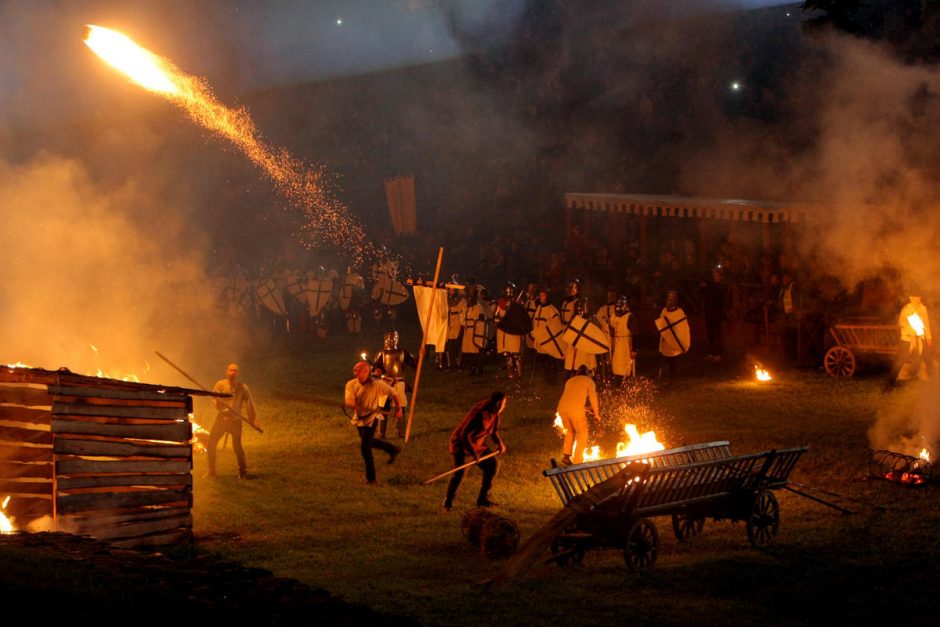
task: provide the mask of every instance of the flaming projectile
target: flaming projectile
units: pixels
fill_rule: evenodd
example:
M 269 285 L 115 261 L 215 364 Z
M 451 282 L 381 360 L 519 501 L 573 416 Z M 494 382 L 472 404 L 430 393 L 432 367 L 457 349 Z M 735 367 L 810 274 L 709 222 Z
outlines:
M 350 218 L 345 206 L 325 187 L 322 169 L 311 169 L 284 150 L 274 150 L 262 141 L 252 119 L 244 109 L 231 109 L 219 102 L 203 81 L 180 70 L 171 61 L 140 46 L 123 34 L 100 26 L 88 25 L 85 31 L 84 43 L 103 60 L 142 88 L 167 99 L 181 108 L 197 123 L 233 143 L 245 156 L 270 177 L 276 189 L 302 211 L 306 220 L 301 234 L 303 243 L 310 247 L 324 239 L 350 250 L 359 261 L 371 247 L 360 224 Z

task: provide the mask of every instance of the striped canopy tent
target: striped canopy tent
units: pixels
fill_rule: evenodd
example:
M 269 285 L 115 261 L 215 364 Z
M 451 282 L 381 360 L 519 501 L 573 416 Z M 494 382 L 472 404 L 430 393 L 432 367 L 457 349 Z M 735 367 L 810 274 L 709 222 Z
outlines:
M 778 232 L 782 246 L 786 251 L 792 248 L 794 235 L 792 225 L 803 222 L 809 213 L 820 210 L 807 203 L 790 203 L 736 199 L 618 193 L 573 193 L 566 193 L 566 234 L 570 236 L 576 227 L 585 235 L 589 235 L 596 215 L 607 215 L 603 229 L 609 238 L 624 229 L 627 220 L 638 221 L 639 241 L 641 257 L 646 258 L 648 253 L 647 230 L 651 219 L 685 218 L 697 220 L 701 250 L 709 249 L 709 221 L 730 221 L 732 237 L 739 223 L 757 223 L 761 225 L 763 250 L 772 250 L 774 230 Z

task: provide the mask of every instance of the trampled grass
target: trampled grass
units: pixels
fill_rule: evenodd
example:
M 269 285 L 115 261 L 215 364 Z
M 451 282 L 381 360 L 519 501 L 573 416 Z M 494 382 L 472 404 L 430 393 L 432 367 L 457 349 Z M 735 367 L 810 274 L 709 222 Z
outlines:
M 509 449 L 493 494 L 501 513 L 517 522 L 526 538 L 561 507 L 542 471 L 560 452 L 560 440 L 551 427 L 559 388 L 525 376 L 524 387 L 508 386 L 493 364 L 482 379 L 425 368 L 411 442 L 392 467 L 377 453 L 379 487 L 366 487 L 356 433 L 338 408 L 297 399 L 300 394 L 341 401 L 342 388 L 360 351 L 379 345 L 378 336 L 276 346 L 242 358 L 244 378 L 254 389 L 266 434 L 246 436 L 252 481 L 238 482 L 230 450 L 220 453 L 220 478 L 201 480 L 205 457 L 196 458 L 195 525 L 200 548 L 298 579 L 383 611 L 412 616 L 428 624 L 742 624 L 871 623 L 880 615 L 899 615 L 904 622 L 928 616 L 938 609 L 940 541 L 936 529 L 940 508 L 934 487 L 916 491 L 864 480 L 869 449 L 866 433 L 878 410 L 907 392 L 883 395 L 875 377 L 838 382 L 814 372 L 782 372 L 767 386 L 755 383 L 750 372 L 694 375 L 654 400 L 658 424 L 648 424 L 669 447 L 728 438 L 737 454 L 807 444 L 811 449 L 797 466 L 793 480 L 889 506 L 886 512 L 852 503 L 858 513 L 848 517 L 781 490 L 782 522 L 777 542 L 765 553 L 749 548 L 743 524 L 707 521 L 704 536 L 687 545 L 678 545 L 667 518 L 656 519 L 662 541 L 660 559 L 649 575 L 630 574 L 617 551 L 590 552 L 580 567 L 563 571 L 551 564 L 536 567 L 517 583 L 489 591 L 476 585 L 500 566 L 480 556 L 461 536 L 461 514 L 473 505 L 480 474 L 470 471 L 453 514 L 440 513 L 444 483 L 421 487 L 420 481 L 448 468 L 447 439 L 452 428 L 470 406 L 500 386 L 510 394 L 502 429 Z

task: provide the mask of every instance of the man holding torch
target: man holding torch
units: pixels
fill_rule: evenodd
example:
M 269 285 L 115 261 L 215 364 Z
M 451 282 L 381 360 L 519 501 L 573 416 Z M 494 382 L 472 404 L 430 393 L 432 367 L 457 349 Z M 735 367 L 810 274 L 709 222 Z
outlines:
M 360 449 L 365 464 L 366 480 L 369 485 L 376 484 L 376 473 L 372 449 L 376 448 L 389 453 L 389 464 L 394 462 L 401 449 L 384 440 L 375 440 L 375 434 L 381 414 L 379 403 L 383 396 L 391 398 L 395 408 L 395 418 L 401 421 L 403 401 L 399 396 L 399 392 L 383 381 L 372 377 L 372 368 L 368 361 L 362 360 L 355 364 L 353 371 L 354 378 L 346 383 L 344 404 L 355 412 L 351 422 L 357 427 L 360 439 Z
M 496 391 L 487 399 L 476 404 L 464 418 L 451 435 L 449 449 L 454 458 L 454 471 L 448 486 L 443 508 L 446 512 L 452 510 L 453 502 L 465 472 L 461 467 L 465 465 L 468 456 L 475 460 L 483 473 L 483 478 L 477 501 L 478 507 L 491 507 L 497 504 L 489 499 L 489 493 L 499 468 L 499 463 L 495 456 L 506 451 L 506 447 L 498 432 L 500 416 L 506 405 L 506 397 L 502 391 Z M 486 441 L 489 437 L 497 447 L 496 454 L 491 453 Z

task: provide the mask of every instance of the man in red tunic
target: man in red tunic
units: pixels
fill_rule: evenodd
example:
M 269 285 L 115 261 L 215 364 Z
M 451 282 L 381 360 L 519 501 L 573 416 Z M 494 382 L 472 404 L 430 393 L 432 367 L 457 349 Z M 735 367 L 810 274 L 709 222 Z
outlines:
M 486 439 L 490 438 L 496 446 L 499 453 L 503 453 L 507 450 L 498 432 L 500 416 L 506 405 L 506 398 L 504 392 L 496 391 L 487 399 L 476 404 L 465 417 L 451 435 L 449 449 L 454 458 L 454 466 L 459 467 L 465 464 L 469 455 L 474 460 L 478 460 L 490 453 Z M 500 467 L 496 457 L 492 457 L 479 462 L 483 477 L 477 503 L 478 507 L 490 507 L 497 504 L 489 499 L 489 492 Z M 452 511 L 453 502 L 464 475 L 464 469 L 454 473 L 449 483 L 443 507 L 444 511 Z

